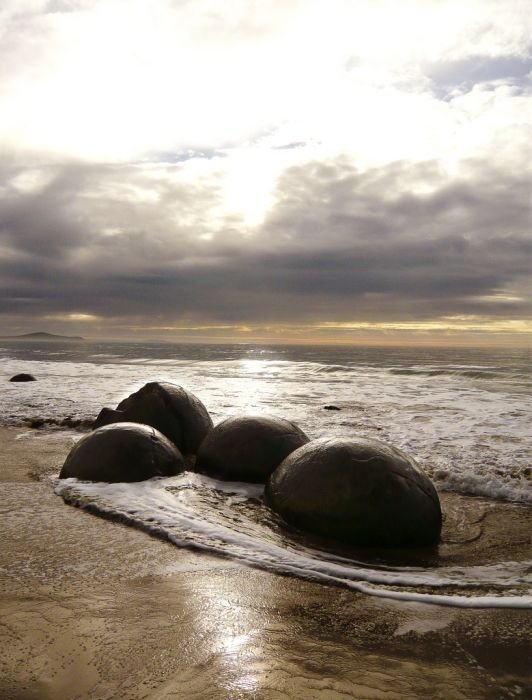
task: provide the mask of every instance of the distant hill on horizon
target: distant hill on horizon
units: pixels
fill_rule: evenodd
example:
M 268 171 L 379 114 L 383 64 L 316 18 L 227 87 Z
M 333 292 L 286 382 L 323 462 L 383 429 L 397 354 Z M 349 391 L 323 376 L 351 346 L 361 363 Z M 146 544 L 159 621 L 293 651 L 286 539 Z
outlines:
M 59 335 L 51 333 L 45 332 L 34 332 L 30 333 L 18 335 L 4 336 L 0 336 L 0 338 L 4 340 L 8 339 L 31 340 L 51 340 L 49 341 L 58 340 L 86 340 L 80 336 L 71 336 Z

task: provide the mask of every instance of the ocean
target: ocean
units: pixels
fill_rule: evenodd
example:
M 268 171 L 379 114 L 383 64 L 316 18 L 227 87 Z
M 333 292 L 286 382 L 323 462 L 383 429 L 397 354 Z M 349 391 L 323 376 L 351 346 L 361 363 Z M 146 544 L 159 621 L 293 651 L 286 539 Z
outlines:
M 70 433 L 73 442 L 84 433 L 103 405 L 111 407 L 149 381 L 169 381 L 183 386 L 203 400 L 215 423 L 235 414 L 269 414 L 293 420 L 312 438 L 356 435 L 375 438 L 405 450 L 419 462 L 440 491 L 481 498 L 491 503 L 510 502 L 528 508 L 532 503 L 530 448 L 532 434 L 531 357 L 526 350 L 490 349 L 336 347 L 324 346 L 263 346 L 250 344 L 202 345 L 164 343 L 3 341 L 0 348 L 1 369 L 5 384 L 0 401 L 0 423 L 20 429 L 21 440 L 29 427 L 38 427 L 44 440 L 61 430 Z M 184 546 L 229 556 L 244 563 L 282 573 L 350 587 L 373 595 L 459 606 L 529 607 L 532 603 L 530 561 L 496 561 L 473 566 L 454 566 L 434 555 L 390 559 L 378 553 L 327 551 L 296 533 L 289 533 L 262 504 L 262 486 L 217 481 L 188 471 L 177 477 L 132 484 L 90 484 L 48 476 L 49 483 L 66 501 L 128 523 Z M 24 384 L 6 382 L 18 372 L 32 373 L 38 381 Z

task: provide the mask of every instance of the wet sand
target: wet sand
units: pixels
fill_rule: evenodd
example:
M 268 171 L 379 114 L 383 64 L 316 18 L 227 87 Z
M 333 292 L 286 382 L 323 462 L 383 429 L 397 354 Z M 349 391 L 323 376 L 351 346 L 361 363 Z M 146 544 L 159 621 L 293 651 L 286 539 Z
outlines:
M 357 699 L 458 698 L 475 699 L 532 697 L 531 610 L 463 609 L 387 601 L 350 591 L 248 568 L 229 560 L 178 548 L 125 525 L 107 521 L 67 505 L 37 475 L 59 469 L 72 441 L 66 433 L 0 429 L 0 697 L 4 700 L 136 699 L 282 698 Z M 520 559 L 530 553 L 530 509 L 488 503 L 444 494 L 442 504 L 458 533 L 461 518 L 467 525 L 469 554 L 475 561 Z M 459 561 L 460 541 L 441 551 L 447 561 Z

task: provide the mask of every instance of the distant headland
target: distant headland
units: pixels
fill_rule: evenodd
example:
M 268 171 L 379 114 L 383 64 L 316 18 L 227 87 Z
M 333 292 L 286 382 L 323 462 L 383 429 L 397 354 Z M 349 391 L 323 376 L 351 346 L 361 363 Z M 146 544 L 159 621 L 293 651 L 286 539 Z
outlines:
M 86 340 L 80 336 L 69 336 L 61 335 L 45 332 L 34 332 L 28 334 L 4 336 L 0 336 L 0 339 L 5 340 L 21 340 L 54 341 L 75 341 Z

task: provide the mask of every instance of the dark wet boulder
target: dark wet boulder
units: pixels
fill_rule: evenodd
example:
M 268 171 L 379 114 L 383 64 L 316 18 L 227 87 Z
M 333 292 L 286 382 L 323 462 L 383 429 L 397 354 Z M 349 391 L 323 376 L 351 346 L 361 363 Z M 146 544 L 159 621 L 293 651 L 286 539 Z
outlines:
M 27 382 L 36 381 L 36 379 L 33 375 L 26 373 L 20 373 L 15 375 L 8 380 L 11 382 Z
M 181 473 L 184 468 L 183 458 L 176 446 L 157 430 L 149 426 L 126 422 L 104 426 L 86 435 L 77 442 L 68 455 L 60 473 L 60 479 L 75 477 L 82 480 L 112 482 L 133 482 L 146 480 L 154 477 L 171 476 Z
M 409 547 L 431 545 L 439 542 L 442 520 L 439 498 L 431 481 L 412 458 L 400 450 L 373 439 L 359 438 L 324 438 L 310 442 L 289 455 L 271 476 L 266 486 L 265 495 L 267 504 L 288 523 L 304 531 L 345 543 L 357 545 L 387 547 Z
M 196 461 L 195 470 L 213 477 L 227 480 L 253 482 L 264 482 L 268 477 L 291 452 L 308 442 L 309 439 L 297 425 L 287 420 L 270 416 L 241 415 L 228 418 L 216 426 L 206 437 L 199 448 Z
M 173 442 L 184 455 L 192 455 L 196 453 L 200 443 L 214 425 L 203 403 L 194 395 L 180 386 L 165 382 L 150 382 L 118 404 L 115 410 L 107 408 L 102 409 L 94 424 L 95 428 L 114 423 L 126 421 L 149 425 L 157 429 Z

